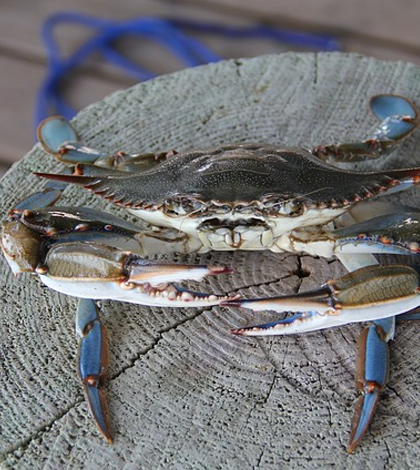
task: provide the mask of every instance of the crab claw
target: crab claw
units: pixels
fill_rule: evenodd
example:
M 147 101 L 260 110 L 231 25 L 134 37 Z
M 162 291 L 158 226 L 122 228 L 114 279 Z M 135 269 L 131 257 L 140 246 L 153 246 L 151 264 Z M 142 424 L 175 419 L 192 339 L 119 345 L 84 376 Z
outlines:
M 202 265 L 175 265 L 149 261 L 138 255 L 111 246 L 93 242 L 78 242 L 58 243 L 50 247 L 45 257 L 43 264 L 37 267 L 36 272 L 44 283 L 53 289 L 66 294 L 84 298 L 119 300 L 144 305 L 182 307 L 187 305 L 193 307 L 215 305 L 229 298 L 225 296 L 203 294 L 177 287 L 170 283 L 188 280 L 201 281 L 204 277 L 232 272 L 231 268 Z
M 395 317 L 375 321 L 373 325 L 364 329 L 358 341 L 358 357 L 356 369 L 356 387 L 363 395 L 357 400 L 353 414 L 348 452 L 352 453 L 360 442 L 367 430 L 374 415 L 381 391 L 383 390 L 388 380 L 389 364 L 389 351 L 388 342 L 394 337 L 395 321 Z
M 83 388 L 85 397 L 89 407 L 90 412 L 98 428 L 109 443 L 113 442 L 111 434 L 107 402 L 103 386 L 108 374 L 109 359 L 108 348 L 107 333 L 105 328 L 100 322 L 94 302 L 88 299 L 80 299 L 77 311 L 76 322 L 76 332 L 79 338 L 79 375 Z
M 110 215 L 106 215 L 87 208 L 76 208 L 57 207 L 41 209 L 16 209 L 12 211 L 7 221 L 3 224 L 0 236 L 1 247 L 15 274 L 23 272 L 36 273 L 45 284 L 60 292 L 78 297 L 100 299 L 112 299 L 147 305 L 180 307 L 185 306 L 203 306 L 216 305 L 230 297 L 204 294 L 173 286 L 171 282 L 186 281 L 201 281 L 204 277 L 232 272 L 231 268 L 205 265 L 170 264 L 157 261 L 147 261 L 145 256 L 171 252 L 164 250 L 169 246 L 169 250 L 185 248 L 186 241 L 172 232 L 139 232 L 136 226 Z
M 79 163 L 77 162 L 93 163 L 105 155 L 93 149 L 84 146 L 79 143 L 79 139 L 77 133 L 68 121 L 64 118 L 60 116 L 53 116 L 46 119 L 38 126 L 37 133 L 38 139 L 45 151 L 54 156 L 56 159 L 65 163 Z
M 264 335 L 281 335 L 305 332 L 342 325 L 353 322 L 359 322 L 386 318 L 403 313 L 420 305 L 420 297 L 419 293 L 420 278 L 418 270 L 408 266 L 399 265 L 381 266 L 366 266 L 335 280 L 330 280 L 323 286 L 315 290 L 294 295 L 287 295 L 265 299 L 258 299 L 223 301 L 221 306 L 242 307 L 249 308 L 255 311 L 262 310 L 273 310 L 277 312 L 291 311 L 300 313 L 294 316 L 270 323 L 230 330 L 232 334 L 253 336 Z
M 95 174 L 99 172 L 98 168 L 108 168 L 107 174 L 114 173 L 113 167 L 116 173 L 142 171 L 152 167 L 159 161 L 168 158 L 177 152 L 172 151 L 156 154 L 152 153 L 146 154 L 136 154 L 132 155 L 124 152 L 119 152 L 113 155 L 107 154 L 86 146 L 80 143 L 78 135 L 72 126 L 64 117 L 58 116 L 53 116 L 44 120 L 38 127 L 37 133 L 38 139 L 45 151 L 54 156 L 57 160 L 67 164 L 74 164 L 81 163 L 94 165 L 96 168 Z
M 401 96 L 395 95 L 387 95 L 386 94 L 373 96 L 369 104 L 374 115 L 380 122 L 371 135 L 367 136 L 365 140 L 361 142 L 346 143 L 335 145 L 318 146 L 313 149 L 313 154 L 324 160 L 343 161 L 358 161 L 366 159 L 374 159 L 392 149 L 396 143 L 409 135 L 418 125 L 418 109 L 412 102 Z
M 377 140 L 384 140 L 397 141 L 404 138 L 416 128 L 418 124 L 418 110 L 413 103 L 403 97 L 396 95 L 377 95 L 371 98 L 370 106 L 373 113 L 381 122 L 373 135 Z

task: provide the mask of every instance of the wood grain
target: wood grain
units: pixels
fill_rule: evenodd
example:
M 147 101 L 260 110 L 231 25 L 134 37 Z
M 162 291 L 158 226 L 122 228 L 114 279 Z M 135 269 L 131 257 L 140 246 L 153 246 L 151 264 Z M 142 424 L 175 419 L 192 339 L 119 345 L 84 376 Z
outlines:
M 267 339 L 243 339 L 229 335 L 228 328 L 253 323 L 257 315 L 233 309 L 165 309 L 101 302 L 102 319 L 110 330 L 112 367 L 108 391 L 116 443 L 109 447 L 99 435 L 89 416 L 77 378 L 76 363 L 77 345 L 73 328 L 75 300 L 50 291 L 28 274 L 14 278 L 2 257 L 1 261 L 0 332 L 0 465 L 6 469 L 69 468 L 73 469 L 204 468 L 246 469 L 257 468 L 413 468 L 420 464 L 418 421 L 420 417 L 417 326 L 408 323 L 400 327 L 393 346 L 391 379 L 371 428 L 360 450 L 353 456 L 345 454 L 352 408 L 356 395 L 352 388 L 356 345 L 360 324 L 305 335 Z M 366 57 L 340 54 L 289 54 L 215 64 L 169 75 L 114 94 L 80 112 L 74 123 L 85 142 L 94 147 L 112 151 L 120 149 L 150 151 L 174 148 L 181 150 L 224 142 L 257 140 L 273 143 L 305 146 L 361 136 L 374 123 L 365 106 L 369 97 L 378 92 L 393 92 L 415 98 L 420 92 L 420 68 L 409 64 L 382 62 Z M 337 262 L 287 255 L 237 252 L 185 257 L 192 262 L 233 265 L 237 274 L 209 280 L 199 288 L 205 291 L 238 293 L 248 296 L 273 294 L 310 288 L 329 277 L 339 276 L 344 270 Z M 31 171 L 58 168 L 37 146 L 0 183 L 0 205 L 2 213 L 41 184 Z M 374 165 L 384 167 L 418 164 L 419 135 L 415 132 L 396 154 Z M 108 208 L 103 202 L 76 188 L 69 188 L 63 201 Z M 419 196 L 411 192 L 402 199 L 415 204 Z M 257 317 L 258 322 L 271 318 L 269 313 Z

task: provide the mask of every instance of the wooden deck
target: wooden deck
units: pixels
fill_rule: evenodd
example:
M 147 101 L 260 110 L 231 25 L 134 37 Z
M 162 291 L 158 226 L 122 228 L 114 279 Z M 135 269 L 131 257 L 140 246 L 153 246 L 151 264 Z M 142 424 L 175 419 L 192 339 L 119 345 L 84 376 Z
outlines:
M 145 0 L 141 2 L 126 0 L 116 3 L 109 0 L 72 0 L 71 10 L 116 19 L 124 19 L 152 15 L 171 18 L 176 17 L 211 20 L 225 24 L 244 25 L 259 23 L 307 31 L 332 33 L 338 38 L 344 50 L 366 54 L 383 59 L 411 61 L 420 64 L 420 4 L 414 4 L 408 0 L 396 2 L 389 0 L 356 0 L 344 3 L 340 0 L 282 0 L 261 0 L 254 2 L 246 0 Z M 0 174 L 4 173 L 10 165 L 28 152 L 34 143 L 33 124 L 33 112 L 38 87 L 45 73 L 46 57 L 40 34 L 41 23 L 50 15 L 63 10 L 63 6 L 51 0 L 38 0 L 35 4 L 29 0 L 3 0 L 0 18 L 0 65 L 2 72 L 0 82 L 0 94 L 2 101 L 0 112 Z M 102 98 L 114 90 L 131 86 L 134 82 L 109 65 L 101 63 L 100 59 L 94 58 L 79 73 L 68 91 L 70 102 L 79 109 Z M 199 36 L 223 58 L 240 57 L 251 57 L 267 53 L 287 51 L 289 46 L 262 40 L 248 40 L 228 41 L 220 37 Z M 183 68 L 181 64 L 158 47 L 149 43 L 132 42 L 127 40 L 122 46 L 131 51 L 130 55 L 160 74 Z M 72 51 L 86 38 L 87 32 L 80 28 L 71 28 L 67 26 L 58 31 L 59 42 L 65 51 Z

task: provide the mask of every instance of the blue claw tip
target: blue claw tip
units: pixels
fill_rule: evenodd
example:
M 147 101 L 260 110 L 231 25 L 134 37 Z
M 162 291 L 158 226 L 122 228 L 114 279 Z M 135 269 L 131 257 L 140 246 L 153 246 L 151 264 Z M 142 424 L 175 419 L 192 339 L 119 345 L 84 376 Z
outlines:
M 356 403 L 355 409 L 352 421 L 350 441 L 347 452 L 352 453 L 359 444 L 367 430 L 375 412 L 376 407 L 379 400 L 380 390 L 376 389 L 370 393 L 368 393 L 358 399 Z
M 372 111 L 379 120 L 383 120 L 390 116 L 406 116 L 416 120 L 417 116 L 417 111 L 413 104 L 408 100 L 402 96 L 394 95 L 377 95 L 373 96 L 370 102 L 370 106 Z
M 43 121 L 39 126 L 37 131 L 38 139 L 46 151 L 53 154 L 58 153 L 63 144 L 67 142 L 78 142 L 78 136 L 68 121 L 64 118 L 60 116 L 53 116 Z
M 109 422 L 108 411 L 105 395 L 104 391 L 100 388 L 98 388 L 96 383 L 92 385 L 86 381 L 83 384 L 85 396 L 92 416 L 98 428 L 102 434 L 111 445 L 113 443 L 113 439 L 111 435 Z

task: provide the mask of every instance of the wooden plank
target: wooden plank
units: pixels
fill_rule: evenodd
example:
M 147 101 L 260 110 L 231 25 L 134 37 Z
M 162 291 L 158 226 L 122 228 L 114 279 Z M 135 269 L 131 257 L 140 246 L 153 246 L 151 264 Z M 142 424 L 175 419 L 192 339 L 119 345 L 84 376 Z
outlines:
M 101 302 L 102 319 L 110 329 L 112 369 L 108 388 L 115 443 L 110 447 L 100 438 L 90 418 L 77 380 L 76 345 L 73 322 L 74 300 L 47 290 L 32 275 L 15 279 L 2 256 L 0 263 L 0 332 L 0 368 L 0 408 L 1 412 L 0 461 L 1 468 L 69 468 L 76 469 L 165 468 L 224 468 L 228 469 L 265 468 L 309 469 L 314 468 L 418 468 L 420 463 L 418 422 L 420 418 L 418 359 L 420 352 L 417 326 L 409 323 L 399 327 L 392 354 L 391 384 L 360 450 L 350 457 L 346 452 L 352 405 L 357 395 L 353 388 L 354 361 L 359 324 L 305 335 L 255 340 L 230 336 L 227 328 L 255 322 L 255 314 L 234 309 L 165 309 Z M 365 134 L 374 122 L 366 109 L 367 98 L 378 92 L 392 92 L 416 98 L 420 93 L 420 68 L 408 64 L 379 62 L 368 58 L 335 54 L 288 54 L 248 60 L 226 62 L 173 74 L 114 95 L 78 114 L 75 124 L 86 144 L 111 151 L 122 148 L 151 150 L 199 148 L 221 142 L 263 140 L 274 144 L 305 145 L 354 139 Z M 266 253 L 215 253 L 186 258 L 190 261 L 235 266 L 236 275 L 210 279 L 204 290 L 256 296 L 309 288 L 343 272 L 340 263 Z M 43 152 L 37 148 L 0 183 L 0 218 L 15 203 L 40 184 L 31 171 L 43 168 Z M 420 137 L 415 131 L 396 155 L 371 163 L 367 167 L 413 165 Z M 103 207 L 102 201 L 75 188 L 67 192 L 64 201 Z M 409 192 L 403 201 L 419 206 L 419 193 Z M 45 170 L 56 170 L 58 165 L 48 160 Z M 270 314 L 258 316 L 258 321 L 270 318 Z
M 404 47 L 412 48 L 418 51 L 420 47 L 420 33 L 418 26 L 420 19 L 420 5 L 409 0 L 404 0 L 398 3 L 391 0 L 354 0 L 346 2 L 339 0 L 319 0 L 315 2 L 310 0 L 284 0 L 280 3 L 276 0 L 263 0 L 256 2 L 237 0 L 193 0 L 194 5 L 201 4 L 206 7 L 210 6 L 233 9 L 243 14 L 247 13 L 256 18 L 269 20 L 274 23 L 296 25 L 310 29 L 327 30 L 345 35 L 358 35 L 369 40 L 380 40 Z
M 336 33 L 348 51 L 347 42 L 358 38 L 363 43 L 364 50 L 368 50 L 370 45 L 389 49 L 413 55 L 413 60 L 420 49 L 420 33 L 417 26 L 420 18 L 420 6 L 413 6 L 411 0 L 403 0 L 397 3 L 390 0 L 381 1 L 375 0 L 356 0 L 344 3 L 339 0 L 323 0 L 315 2 L 308 0 L 288 0 L 280 3 L 275 0 L 263 0 L 257 3 L 251 1 L 233 0 L 176 0 L 144 0 L 140 6 L 136 0 L 128 0 L 117 6 L 114 2 L 93 0 L 87 3 L 82 0 L 73 0 L 72 9 L 79 12 L 108 18 L 121 19 L 153 15 L 163 17 L 179 17 L 220 22 L 224 24 L 243 25 L 257 20 L 282 27 L 295 27 L 303 31 L 307 30 Z M 44 51 L 40 36 L 40 25 L 51 14 L 63 11 L 63 6 L 52 0 L 39 0 L 36 6 L 29 0 L 6 0 L 0 18 L 0 47 L 27 57 L 37 57 L 40 61 L 44 60 Z M 65 52 L 72 51 L 86 38 L 87 34 L 84 29 L 71 26 L 63 26 L 58 32 L 58 37 Z M 242 56 L 255 56 L 250 47 L 242 48 Z M 236 56 L 227 47 L 223 56 L 227 58 Z
M 108 1 L 92 0 L 88 3 L 81 0 L 74 0 L 72 10 L 97 17 L 111 18 L 115 21 L 133 18 L 153 16 L 160 17 L 193 19 L 220 22 L 224 24 L 238 25 L 251 24 L 252 20 L 248 18 L 242 18 L 232 14 L 230 15 L 222 14 L 216 11 L 207 11 L 184 3 L 161 0 L 143 0 L 139 9 L 138 2 L 127 1 L 118 6 L 113 2 Z M 0 46 L 41 60 L 44 56 L 44 48 L 40 35 L 40 27 L 45 19 L 49 16 L 63 11 L 63 7 L 59 4 L 50 0 L 40 0 L 35 9 L 30 0 L 20 0 L 12 1 L 6 0 L 7 6 L 0 18 Z M 76 27 L 72 25 L 63 25 L 56 33 L 65 54 L 72 51 L 88 37 L 91 32 L 83 27 Z M 23 10 L 27 14 L 22 14 Z
M 402 0 L 397 3 L 390 0 L 356 0 L 344 3 L 339 0 L 322 0 L 315 2 L 308 0 L 287 0 L 280 3 L 275 0 L 262 0 L 257 4 L 249 0 L 176 0 L 143 1 L 140 7 L 136 0 L 128 0 L 118 5 L 108 1 L 92 0 L 88 3 L 81 0 L 72 0 L 72 10 L 87 14 L 109 18 L 121 19 L 152 15 L 172 17 L 198 18 L 225 22 L 231 24 L 240 24 L 252 20 L 264 21 L 274 25 L 296 27 L 300 29 L 336 32 L 345 43 L 349 36 L 358 36 L 365 39 L 365 43 L 383 42 L 392 49 L 419 51 L 420 33 L 417 26 L 420 19 L 420 5 L 415 5 L 409 0 Z M 43 47 L 40 39 L 39 30 L 42 21 L 51 14 L 63 11 L 63 7 L 52 0 L 39 0 L 35 6 L 30 0 L 4 0 L 0 20 L 0 46 L 39 58 L 43 58 Z M 83 31 L 69 27 L 58 33 L 66 50 L 73 50 L 76 44 L 85 38 Z
M 16 56 L 45 63 L 45 50 L 40 37 L 40 30 L 42 23 L 48 16 L 62 11 L 62 6 L 50 0 L 41 0 L 35 9 L 27 0 L 18 0 L 8 4 L 6 14 L 0 16 L 0 49 Z M 208 11 L 188 5 L 164 1 L 143 1 L 140 10 L 137 3 L 124 2 L 119 9 L 113 2 L 92 1 L 88 3 L 75 0 L 72 7 L 83 14 L 112 18 L 116 21 L 129 18 L 153 16 L 204 20 L 221 24 L 243 26 L 253 24 L 252 19 Z M 163 74 L 185 67 L 173 55 L 162 48 L 148 41 L 134 40 L 128 38 L 121 42 L 121 48 L 134 60 L 158 74 Z M 257 55 L 265 53 L 286 51 L 289 47 L 263 40 L 228 40 L 211 35 L 197 35 L 223 58 Z M 92 34 L 91 30 L 81 26 L 64 24 L 55 31 L 63 54 L 73 53 Z M 99 73 L 127 85 L 127 80 L 125 74 L 93 57 L 89 62 L 90 69 L 95 69 Z M 22 15 L 22 10 L 27 13 Z
M 0 109 L 0 152 L 1 160 L 7 163 L 11 163 L 20 159 L 28 152 L 33 145 L 34 141 L 33 120 L 34 98 L 43 74 L 43 67 L 39 66 L 23 61 L 0 55 L 0 67 L 2 71 L 2 78 L 0 81 L 0 95 L 2 98 L 2 103 Z

